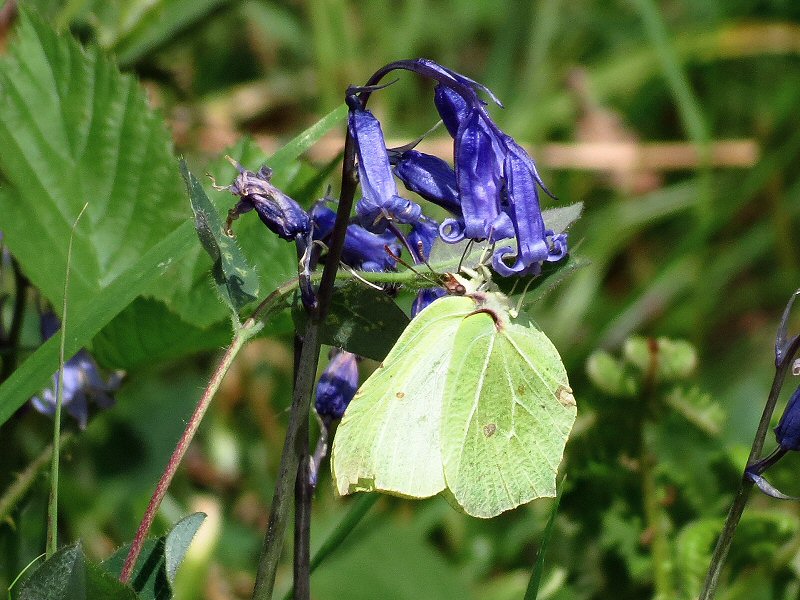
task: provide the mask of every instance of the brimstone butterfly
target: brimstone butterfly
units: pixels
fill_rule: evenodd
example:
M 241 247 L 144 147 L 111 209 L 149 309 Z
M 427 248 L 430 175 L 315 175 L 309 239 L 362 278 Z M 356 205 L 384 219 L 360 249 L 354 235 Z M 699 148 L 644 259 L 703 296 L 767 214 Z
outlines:
M 560 356 L 548 338 L 526 319 L 517 317 L 502 293 L 482 291 L 460 276 L 449 276 L 463 295 L 452 295 L 435 301 L 412 320 L 379 368 L 364 382 L 345 413 L 334 440 L 331 461 L 337 492 L 343 495 L 358 491 L 379 491 L 410 498 L 425 498 L 441 493 L 471 516 L 489 518 L 539 497 L 554 497 L 558 467 L 576 415 L 576 405 Z

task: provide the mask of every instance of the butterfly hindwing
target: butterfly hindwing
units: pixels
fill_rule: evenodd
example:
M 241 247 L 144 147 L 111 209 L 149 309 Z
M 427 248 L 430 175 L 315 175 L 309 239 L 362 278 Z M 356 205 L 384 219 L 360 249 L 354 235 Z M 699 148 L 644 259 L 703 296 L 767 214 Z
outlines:
M 446 484 L 458 504 L 470 515 L 488 518 L 539 497 L 555 495 L 555 479 L 566 441 L 576 415 L 576 407 L 560 357 L 549 339 L 535 327 L 511 323 L 506 313 L 498 323 L 487 312 L 479 312 L 466 317 L 457 330 L 454 344 L 457 349 L 452 358 L 443 400 L 442 427 L 442 453 Z

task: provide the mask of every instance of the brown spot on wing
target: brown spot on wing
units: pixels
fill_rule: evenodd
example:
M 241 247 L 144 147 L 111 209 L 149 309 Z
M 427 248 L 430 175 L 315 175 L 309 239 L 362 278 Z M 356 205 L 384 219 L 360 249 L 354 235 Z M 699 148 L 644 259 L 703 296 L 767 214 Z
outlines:
M 572 393 L 572 389 L 567 386 L 559 386 L 559 387 L 556 393 L 556 396 L 559 402 L 564 406 L 576 406 L 576 402 L 574 397 Z

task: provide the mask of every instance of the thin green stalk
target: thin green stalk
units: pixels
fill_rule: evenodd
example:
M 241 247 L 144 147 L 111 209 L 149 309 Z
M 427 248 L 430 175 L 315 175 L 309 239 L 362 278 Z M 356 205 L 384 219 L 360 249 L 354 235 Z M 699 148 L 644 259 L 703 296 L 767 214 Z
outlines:
M 45 557 L 44 552 L 30 561 L 15 578 L 9 585 L 7 590 L 8 594 L 8 600 L 12 600 L 11 592 L 13 588 L 17 583 L 24 575 L 36 562 Z
M 639 425 L 639 456 L 641 472 L 643 505 L 647 531 L 652 535 L 652 543 L 654 600 L 671 600 L 674 596 L 672 567 L 673 563 L 668 536 L 668 520 L 661 505 L 655 473 L 657 460 L 653 450 L 654 444 L 653 428 L 661 408 L 657 392 L 657 378 L 660 360 L 658 343 L 654 339 L 650 339 L 648 344 L 650 361 L 643 381 L 641 401 L 641 415 Z
M 558 492 L 551 508 L 551 512 L 544 530 L 534 566 L 524 598 L 524 600 L 535 600 L 537 599 L 542 576 L 543 574 L 545 553 L 551 539 L 559 506 L 565 487 L 566 476 L 563 476 L 558 488 Z
M 668 536 L 668 519 L 664 511 L 658 491 L 655 472 L 656 461 L 651 449 L 653 445 L 652 434 L 650 423 L 645 423 L 643 434 L 644 446 L 641 458 L 642 484 L 645 518 L 648 530 L 652 535 L 651 549 L 652 553 L 654 592 L 653 596 L 654 600 L 672 600 L 675 596 L 673 585 L 673 561 Z
M 763 451 L 763 447 L 786 374 L 800 345 L 800 336 L 797 336 L 787 349 L 783 360 L 777 366 L 771 389 L 760 420 L 742 478 L 732 503 L 713 553 L 699 600 L 712 600 L 715 595 L 722 569 L 732 544 L 735 532 L 742 515 L 751 491 L 754 484 L 746 477 L 746 471 L 748 467 L 758 461 Z
M 18 474 L 15 480 L 7 489 L 0 498 L 0 523 L 9 517 L 10 513 L 31 487 L 40 473 L 52 461 L 53 445 L 48 445 L 23 471 Z M 62 450 L 75 436 L 69 431 L 60 436 L 60 446 Z
M 51 488 L 48 505 L 48 522 L 46 544 L 46 558 L 52 556 L 57 550 L 58 493 L 59 472 L 61 412 L 63 401 L 63 387 L 65 356 L 65 346 L 67 322 L 67 300 L 72 248 L 75 231 L 79 220 L 88 206 L 88 201 L 82 208 L 73 223 L 68 244 L 62 310 L 59 361 L 59 369 L 56 386 L 56 405 L 54 418 L 53 447 L 51 466 Z
M 143 517 L 123 566 L 119 580 L 124 583 L 129 581 L 153 521 L 182 459 L 188 448 L 212 399 L 220 386 L 233 361 L 247 340 L 260 330 L 261 324 L 251 317 L 237 329 L 233 340 L 213 374 L 169 460 L 168 464 L 157 485 Z

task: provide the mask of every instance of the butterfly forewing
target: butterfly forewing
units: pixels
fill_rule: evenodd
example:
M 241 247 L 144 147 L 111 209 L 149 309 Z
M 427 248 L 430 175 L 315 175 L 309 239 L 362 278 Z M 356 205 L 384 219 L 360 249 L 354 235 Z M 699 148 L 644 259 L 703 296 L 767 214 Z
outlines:
M 505 314 L 499 324 L 487 313 L 477 313 L 464 319 L 456 334 L 455 347 L 444 395 L 442 422 L 442 447 L 446 484 L 461 507 L 470 515 L 488 518 L 539 497 L 555 495 L 555 479 L 566 441 L 576 415 L 576 407 L 560 357 L 548 338 L 534 327 L 510 323 Z
M 363 384 L 350 404 L 336 433 L 332 453 L 332 467 L 338 492 L 342 495 L 357 491 L 382 491 L 415 498 L 429 497 L 441 491 L 445 487 L 441 450 L 441 420 L 442 398 L 447 373 L 453 351 L 456 334 L 465 316 L 475 309 L 475 301 L 466 297 L 446 297 L 433 303 L 413 319 L 382 364 Z

